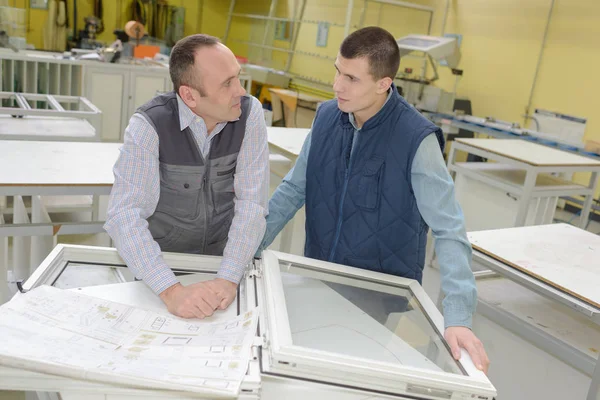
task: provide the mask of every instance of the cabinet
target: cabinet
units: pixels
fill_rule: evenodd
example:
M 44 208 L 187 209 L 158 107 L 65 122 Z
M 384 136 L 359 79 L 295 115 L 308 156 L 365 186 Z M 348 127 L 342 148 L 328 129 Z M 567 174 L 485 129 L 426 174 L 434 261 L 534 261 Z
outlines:
M 118 141 L 122 136 L 121 132 L 122 122 L 122 115 L 126 113 L 128 109 L 128 102 L 126 88 L 128 88 L 129 73 L 125 71 L 111 71 L 101 67 L 89 67 L 85 69 L 84 88 L 84 97 L 86 97 L 102 111 L 102 132 L 101 136 L 102 140 L 113 141 Z
M 101 137 L 105 141 L 122 141 L 125 129 L 131 116 L 137 108 L 147 102 L 159 92 L 170 90 L 172 86 L 167 69 L 156 71 L 148 71 L 139 66 L 139 70 L 130 68 L 108 69 L 101 66 L 85 67 L 84 90 L 84 95 L 103 112 L 103 129 Z
M 162 92 L 172 90 L 172 83 L 168 71 L 155 72 L 135 71 L 131 71 L 129 79 L 129 106 L 127 114 L 124 116 L 125 124 L 123 128 L 127 126 L 128 121 L 130 117 L 135 111 L 139 107 L 144 104 L 157 94 L 157 92 Z
M 133 112 L 159 92 L 172 90 L 168 67 L 131 64 L 115 64 L 93 61 L 71 60 L 63 59 L 62 54 L 36 51 L 22 51 L 17 53 L 4 49 L 0 49 L 0 91 L 58 95 L 84 96 L 102 111 L 102 131 L 99 135 L 102 141 L 122 142 L 124 131 Z M 68 110 L 74 110 L 74 107 L 62 105 Z

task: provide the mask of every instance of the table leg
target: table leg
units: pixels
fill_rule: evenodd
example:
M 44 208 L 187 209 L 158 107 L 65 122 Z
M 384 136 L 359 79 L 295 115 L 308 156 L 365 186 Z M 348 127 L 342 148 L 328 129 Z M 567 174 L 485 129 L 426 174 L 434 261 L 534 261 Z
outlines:
M 588 222 L 594 195 L 596 191 L 598 184 L 598 172 L 592 172 L 590 180 L 588 187 L 590 187 L 592 192 L 590 195 L 586 195 L 585 198 L 582 209 L 579 221 L 579 227 L 582 229 L 586 229 Z
M 453 140 L 451 147 L 449 151 L 448 157 L 447 164 L 450 174 L 454 180 L 456 174 L 452 171 L 450 171 L 450 166 L 454 164 L 455 164 L 456 152 L 455 142 Z
M 57 244 L 57 239 L 56 235 L 40 235 L 40 236 L 31 236 L 31 266 L 30 273 L 32 274 Z M 49 215 L 41 199 L 41 197 L 36 195 L 37 196 L 32 196 L 32 206 L 31 219 L 32 223 L 44 223 L 48 224 L 52 223 Z
M 600 356 L 594 370 L 591 383 L 586 400 L 600 400 Z
M 536 181 L 537 177 L 537 171 L 527 170 L 526 175 L 525 184 L 524 182 L 523 192 L 518 201 L 518 210 L 514 226 L 516 227 L 525 226 L 527 215 L 529 208 L 530 202 L 532 198 L 532 193 L 535 186 Z
M 4 303 L 10 299 L 10 293 L 8 285 L 8 237 L 2 235 L 0 238 L 0 304 Z M 4 217 L 0 209 L 0 225 L 6 224 L 5 223 Z
M 12 265 L 13 277 L 15 282 L 21 280 L 25 281 L 29 277 L 30 267 L 31 241 L 31 236 L 13 236 L 13 254 Z M 31 223 L 26 209 L 23 200 L 22 196 L 14 196 L 13 213 L 13 224 L 29 224 Z

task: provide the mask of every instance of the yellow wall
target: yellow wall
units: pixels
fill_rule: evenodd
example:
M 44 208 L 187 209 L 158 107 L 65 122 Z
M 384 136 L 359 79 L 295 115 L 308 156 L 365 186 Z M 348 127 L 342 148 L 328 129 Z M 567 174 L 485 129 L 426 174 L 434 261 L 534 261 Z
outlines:
M 266 55 L 269 54 L 256 47 L 249 46 L 238 41 L 253 42 L 262 42 L 263 33 L 266 25 L 264 20 L 251 19 L 242 17 L 233 17 L 229 35 L 227 45 L 236 55 L 248 57 L 253 56 L 253 62 L 262 64 L 266 63 Z M 260 0 L 256 1 L 237 1 L 234 11 L 236 13 L 240 13 L 262 15 L 268 15 L 269 9 L 270 1 Z M 229 7 L 229 1 L 221 1 L 226 9 L 224 14 L 226 18 Z M 222 27 L 223 34 L 225 33 L 226 23 L 226 19 Z M 256 55 L 264 54 L 265 56 L 257 60 Z
M 523 115 L 526 111 L 551 0 L 486 0 L 453 0 L 445 31 L 463 34 L 462 57 L 460 68 L 464 69 L 464 77 L 458 86 L 458 95 L 470 99 L 473 104 L 473 114 L 480 116 L 494 116 L 501 119 L 524 123 Z M 587 118 L 585 139 L 600 140 L 600 115 L 597 111 L 596 93 L 600 92 L 600 79 L 596 73 L 600 60 L 600 2 L 591 0 L 556 0 L 549 28 L 546 47 L 543 55 L 531 109 L 540 108 Z M 453 81 L 446 70 L 442 84 L 449 90 Z M 588 174 L 576 174 L 576 181 L 587 184 Z
M 377 25 L 389 30 L 394 36 L 398 37 L 413 33 L 426 33 L 429 19 L 428 14 L 420 11 L 408 9 L 398 12 L 396 7 L 386 4 L 367 3 L 367 7 L 364 12 L 364 26 Z M 326 47 L 316 47 L 316 40 L 318 28 L 317 24 L 306 23 L 301 25 L 296 49 L 304 52 L 317 54 L 331 58 L 335 58 L 338 52 L 339 46 L 344 37 L 344 26 L 330 26 Z M 290 72 L 318 80 L 331 87 L 335 71 L 332 59 L 322 59 L 304 55 L 295 55 Z M 339 25 L 345 25 L 347 10 L 347 0 L 307 0 L 304 16 L 304 20 L 326 20 Z M 355 1 L 351 20 L 352 32 L 358 26 L 363 6 L 363 1 Z M 412 59 L 403 60 L 402 67 L 419 67 L 420 63 Z
M 459 67 L 465 71 L 458 86 L 458 96 L 472 100 L 474 114 L 523 123 L 523 115 L 528 102 L 551 0 L 449 0 L 450 5 L 445 28 L 445 33 L 457 33 L 463 36 L 461 49 L 462 57 Z M 556 0 L 547 42 L 533 99 L 532 110 L 538 107 L 587 118 L 586 139 L 600 140 L 600 116 L 595 116 L 596 94 L 600 92 L 600 80 L 596 72 L 600 59 L 600 0 Z M 411 33 L 426 33 L 429 22 L 428 13 L 390 5 L 368 2 L 363 25 L 378 25 L 388 30 L 398 37 Z M 335 58 L 344 32 L 344 27 L 330 27 L 328 45 L 324 48 L 316 46 L 317 24 L 301 24 L 296 49 Z M 304 19 L 313 20 L 325 20 L 340 24 L 345 22 L 347 0 L 307 0 Z M 331 60 L 295 55 L 291 67 L 291 72 L 330 84 L 334 73 Z M 411 2 L 433 7 L 435 11 L 432 27 L 432 35 L 441 35 L 446 0 L 411 0 Z M 441 67 L 438 85 L 448 90 L 453 88 L 455 80 L 448 69 Z M 279 0 L 278 17 L 291 16 L 294 0 Z M 355 1 L 352 17 L 352 30 L 356 29 L 363 6 L 363 1 Z M 419 68 L 421 61 L 405 58 L 401 62 L 401 69 L 408 67 Z M 269 0 L 257 0 L 250 3 L 263 5 L 265 15 L 268 11 Z

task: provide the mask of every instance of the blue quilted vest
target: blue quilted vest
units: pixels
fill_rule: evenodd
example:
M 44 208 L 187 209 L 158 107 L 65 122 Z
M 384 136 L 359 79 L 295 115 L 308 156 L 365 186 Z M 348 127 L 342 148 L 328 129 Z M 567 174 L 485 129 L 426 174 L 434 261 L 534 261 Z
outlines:
M 307 166 L 306 203 L 306 233 L 305 256 L 313 258 L 413 279 L 421 282 L 424 263 L 428 228 L 418 209 L 411 182 L 411 166 L 418 147 L 424 138 L 432 133 L 436 135 L 443 150 L 444 142 L 441 130 L 425 118 L 402 98 L 393 87 L 393 95 L 377 114 L 366 122 L 357 137 L 356 149 L 351 153 L 354 130 L 347 113 L 340 111 L 335 100 L 323 103 L 317 112 L 313 126 L 311 144 Z

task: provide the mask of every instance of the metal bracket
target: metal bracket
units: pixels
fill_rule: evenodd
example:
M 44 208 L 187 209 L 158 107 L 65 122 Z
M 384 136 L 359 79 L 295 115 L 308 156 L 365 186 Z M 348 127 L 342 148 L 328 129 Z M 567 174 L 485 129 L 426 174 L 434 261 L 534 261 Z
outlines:
M 25 293 L 29 290 L 25 290 L 22 285 L 23 283 L 23 281 L 21 280 L 17 281 L 15 283 L 20 293 Z
M 267 333 L 264 333 L 261 338 L 262 340 L 262 344 L 263 349 L 268 349 L 270 345 L 270 342 L 266 334 Z
M 258 266 L 254 266 L 254 268 L 248 271 L 248 277 L 253 278 L 251 277 L 260 278 L 262 277 L 262 271 L 260 267 Z
M 265 337 L 263 336 L 255 336 L 253 340 L 253 346 L 264 346 L 265 341 Z
M 23 280 L 15 280 L 14 278 L 13 271 L 8 271 L 7 274 L 7 284 L 15 284 L 17 288 L 20 293 L 26 293 L 28 290 L 23 289 Z

